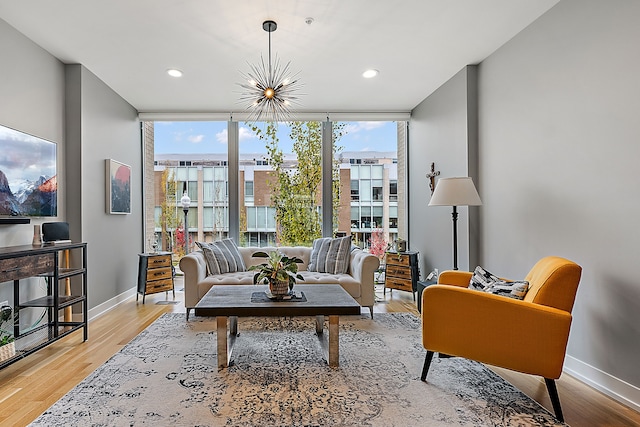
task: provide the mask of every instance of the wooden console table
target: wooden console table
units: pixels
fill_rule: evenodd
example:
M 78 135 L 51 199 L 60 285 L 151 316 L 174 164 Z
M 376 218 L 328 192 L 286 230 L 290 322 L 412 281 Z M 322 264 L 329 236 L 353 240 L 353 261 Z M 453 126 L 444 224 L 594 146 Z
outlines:
M 88 340 L 87 307 L 87 243 L 70 243 L 46 244 L 39 246 L 26 245 L 0 248 L 0 286 L 5 286 L 7 282 L 13 282 L 13 326 L 15 355 L 0 362 L 0 369 L 34 352 L 79 329 L 83 329 L 83 341 Z M 46 295 L 30 300 L 22 300 L 20 281 L 29 278 L 43 278 L 46 283 Z M 43 308 L 46 313 L 40 323 L 30 327 L 23 327 L 20 322 L 21 311 L 34 308 Z M 65 280 L 70 280 L 75 277 L 82 282 L 75 294 L 67 295 L 59 289 L 64 289 Z M 62 313 L 63 309 L 72 307 L 78 304 L 82 306 L 80 312 L 76 313 L 77 319 L 69 319 Z M 69 268 L 61 265 L 62 253 L 69 251 L 71 258 L 77 266 Z

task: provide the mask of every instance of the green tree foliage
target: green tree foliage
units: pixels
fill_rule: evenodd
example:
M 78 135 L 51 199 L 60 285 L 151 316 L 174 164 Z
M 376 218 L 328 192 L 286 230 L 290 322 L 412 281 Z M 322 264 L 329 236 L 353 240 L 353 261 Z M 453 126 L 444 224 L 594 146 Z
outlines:
M 175 245 L 173 232 L 176 228 L 178 224 L 178 220 L 176 208 L 176 183 L 173 171 L 167 166 L 161 174 L 161 188 L 163 192 L 161 196 L 161 216 L 160 220 L 161 236 L 161 248 L 165 251 L 170 251 L 175 248 Z
M 287 165 L 277 136 L 278 124 L 269 122 L 262 128 L 255 124 L 250 124 L 251 128 L 259 138 L 265 142 L 266 159 L 274 171 L 274 180 L 268 182 L 271 189 L 271 200 L 276 209 L 277 241 L 279 245 L 297 245 L 310 246 L 314 239 L 322 236 L 321 221 L 322 145 L 322 122 L 291 122 L 290 138 L 293 142 L 293 152 L 298 160 L 297 165 Z M 338 162 L 334 159 L 333 176 L 333 209 L 335 217 L 339 206 L 339 175 Z M 337 142 L 343 134 L 343 125 L 334 124 L 332 141 L 334 158 L 337 150 Z

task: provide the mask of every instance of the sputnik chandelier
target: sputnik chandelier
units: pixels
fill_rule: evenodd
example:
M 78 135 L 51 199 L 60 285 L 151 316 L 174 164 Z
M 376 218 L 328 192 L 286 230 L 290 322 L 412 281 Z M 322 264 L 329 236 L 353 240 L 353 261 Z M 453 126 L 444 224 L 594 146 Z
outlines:
M 240 101 L 249 103 L 246 109 L 249 113 L 249 121 L 288 121 L 291 112 L 290 108 L 293 104 L 297 104 L 297 98 L 295 94 L 298 88 L 297 73 L 292 75 L 290 72 L 289 63 L 282 67 L 277 55 L 272 65 L 271 50 L 271 33 L 277 29 L 276 21 L 266 20 L 262 25 L 264 30 L 269 33 L 268 65 L 262 56 L 259 64 L 255 65 L 249 64 L 251 71 L 241 76 L 247 82 L 238 84 L 245 90 L 241 93 Z

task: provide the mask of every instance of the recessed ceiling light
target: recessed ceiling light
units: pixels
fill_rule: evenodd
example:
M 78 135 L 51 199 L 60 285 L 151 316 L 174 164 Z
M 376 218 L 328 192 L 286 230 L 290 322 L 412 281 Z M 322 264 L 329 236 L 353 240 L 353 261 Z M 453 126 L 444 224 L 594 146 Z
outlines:
M 378 75 L 379 74 L 378 70 L 372 69 L 370 69 L 363 72 L 362 76 L 365 78 L 372 78 Z
M 167 72 L 170 76 L 175 77 L 180 77 L 183 75 L 182 71 L 181 71 L 177 69 L 168 69 Z

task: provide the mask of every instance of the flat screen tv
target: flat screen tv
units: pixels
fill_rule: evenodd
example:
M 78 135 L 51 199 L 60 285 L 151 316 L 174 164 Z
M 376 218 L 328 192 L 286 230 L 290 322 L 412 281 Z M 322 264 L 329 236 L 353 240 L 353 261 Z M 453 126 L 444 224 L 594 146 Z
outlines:
M 0 218 L 15 217 L 48 217 L 57 216 L 56 143 L 0 125 Z

